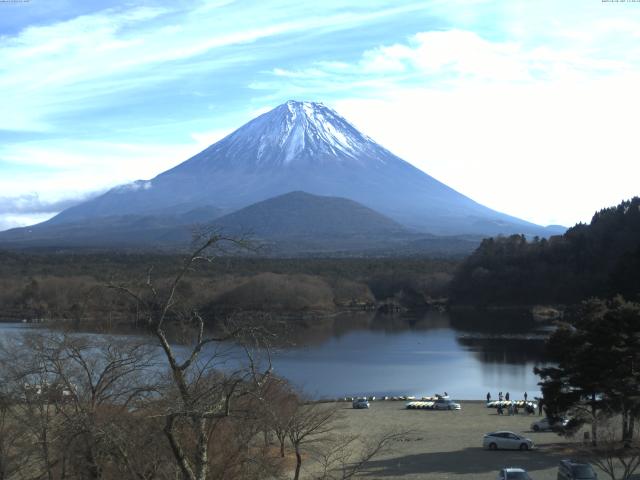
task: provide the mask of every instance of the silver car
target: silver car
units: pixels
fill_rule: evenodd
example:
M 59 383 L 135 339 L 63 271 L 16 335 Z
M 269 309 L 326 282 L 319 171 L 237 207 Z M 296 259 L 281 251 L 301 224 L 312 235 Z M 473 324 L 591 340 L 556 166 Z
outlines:
M 491 450 L 504 449 L 528 450 L 534 447 L 533 441 L 527 438 L 509 431 L 499 431 L 485 434 L 483 438 L 483 448 L 487 448 Z
M 501 469 L 498 475 L 497 480 L 531 480 L 531 478 L 525 470 L 521 468 L 511 467 Z
M 546 417 L 531 424 L 531 429 L 536 432 L 541 431 L 560 431 L 564 429 L 567 425 L 569 423 L 569 419 L 565 418 L 560 418 L 556 420 L 552 420 Z
M 438 410 L 460 410 L 461 408 L 460 404 L 459 404 L 448 399 L 438 398 L 434 403 L 433 409 Z
M 366 409 L 370 408 L 370 404 L 367 398 L 361 397 L 354 399 L 352 403 L 352 408 L 357 409 Z
M 560 460 L 557 476 L 557 480 L 597 480 L 598 476 L 590 464 L 578 462 L 570 459 Z

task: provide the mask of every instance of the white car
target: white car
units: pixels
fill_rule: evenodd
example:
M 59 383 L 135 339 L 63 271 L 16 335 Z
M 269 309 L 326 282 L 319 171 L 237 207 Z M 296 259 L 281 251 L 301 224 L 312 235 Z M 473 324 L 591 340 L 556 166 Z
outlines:
M 547 417 L 532 423 L 530 429 L 536 432 L 543 431 L 556 431 L 561 430 L 565 428 L 569 422 L 569 419 L 565 418 L 560 418 L 556 420 L 552 420 Z
M 497 480 L 531 480 L 531 478 L 525 470 L 521 468 L 509 467 L 501 469 L 498 475 Z
M 461 410 L 461 405 L 448 399 L 438 398 L 434 403 L 433 408 L 436 410 Z
M 505 449 L 528 450 L 533 448 L 534 444 L 532 440 L 509 431 L 499 431 L 485 434 L 483 438 L 483 448 L 487 448 L 490 450 Z

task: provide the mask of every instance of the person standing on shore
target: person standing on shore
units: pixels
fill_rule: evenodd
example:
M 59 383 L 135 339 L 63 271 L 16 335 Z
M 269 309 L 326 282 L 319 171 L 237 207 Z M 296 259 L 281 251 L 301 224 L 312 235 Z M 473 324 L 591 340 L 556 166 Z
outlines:
M 503 395 L 501 391 L 500 391 L 498 395 L 499 402 L 500 401 L 504 400 L 503 399 Z
M 526 391 L 524 393 L 524 401 L 527 402 L 528 395 Z
M 509 392 L 506 392 L 505 396 L 505 400 L 508 401 L 509 401 L 510 397 L 510 396 Z
M 486 399 L 488 404 L 491 400 L 491 396 L 490 392 L 487 392 Z

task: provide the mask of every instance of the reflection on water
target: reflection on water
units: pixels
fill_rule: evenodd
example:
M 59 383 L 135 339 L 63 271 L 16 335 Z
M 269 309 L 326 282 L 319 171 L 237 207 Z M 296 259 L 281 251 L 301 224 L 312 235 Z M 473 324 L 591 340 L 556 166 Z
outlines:
M 292 343 L 278 351 L 274 357 L 274 366 L 277 373 L 291 379 L 313 397 L 331 397 L 359 395 L 430 395 L 445 390 L 458 399 L 483 399 L 490 390 L 495 398 L 498 391 L 510 391 L 517 399 L 526 391 L 532 396 L 539 394 L 538 379 L 533 373 L 533 367 L 544 362 L 544 330 L 527 315 L 519 312 L 444 312 L 431 311 L 420 314 L 402 315 L 361 314 L 340 316 L 311 324 L 302 321 L 291 332 Z
M 363 395 L 427 395 L 447 391 L 456 399 L 484 399 L 488 390 L 496 398 L 498 391 L 511 392 L 512 398 L 520 398 L 526 390 L 531 397 L 539 394 L 538 379 L 533 373 L 533 367 L 544 362 L 543 342 L 545 330 L 527 315 L 516 312 L 479 312 L 475 311 L 447 312 L 430 311 L 418 314 L 382 315 L 370 312 L 344 314 L 328 318 L 299 319 L 293 322 L 280 323 L 280 345 L 273 353 L 273 365 L 276 373 L 289 379 L 312 397 L 333 397 Z M 6 333 L 9 326 L 0 324 L 0 334 Z
M 538 338 L 532 339 L 510 338 L 487 338 L 459 337 L 458 341 L 462 347 L 473 353 L 482 363 L 507 364 L 525 364 L 532 361 L 538 361 L 544 359 L 544 342 Z

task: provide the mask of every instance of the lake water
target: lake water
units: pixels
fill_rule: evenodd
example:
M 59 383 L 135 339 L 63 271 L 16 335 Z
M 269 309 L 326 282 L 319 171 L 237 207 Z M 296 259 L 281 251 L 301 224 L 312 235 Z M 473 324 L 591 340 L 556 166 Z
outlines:
M 549 329 L 536 323 L 526 315 L 512 312 L 495 313 L 463 311 L 459 312 L 428 312 L 410 315 L 348 314 L 329 319 L 300 322 L 292 332 L 286 346 L 272 351 L 274 372 L 287 378 L 313 398 L 330 398 L 346 396 L 372 395 L 381 396 L 411 395 L 420 396 L 446 392 L 455 399 L 484 399 L 488 390 L 495 399 L 499 391 L 511 393 L 512 398 L 521 398 L 525 390 L 531 397 L 539 395 L 538 379 L 533 373 L 534 366 L 544 364 L 543 338 Z M 22 325 L 0 324 L 0 335 L 21 330 Z

